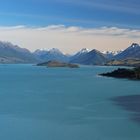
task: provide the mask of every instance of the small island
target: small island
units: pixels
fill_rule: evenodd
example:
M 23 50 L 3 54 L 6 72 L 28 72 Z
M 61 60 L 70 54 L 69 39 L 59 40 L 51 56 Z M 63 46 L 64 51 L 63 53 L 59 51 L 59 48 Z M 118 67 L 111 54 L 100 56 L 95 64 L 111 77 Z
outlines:
M 125 68 L 118 68 L 118 69 L 111 72 L 100 74 L 98 75 L 110 77 L 120 78 L 124 78 L 136 80 L 140 80 L 140 67 L 136 67 L 136 68 L 129 69 Z
M 37 66 L 41 66 L 52 67 L 62 67 L 75 68 L 79 68 L 79 65 L 70 63 L 63 62 L 57 61 L 50 61 L 46 62 L 37 64 Z

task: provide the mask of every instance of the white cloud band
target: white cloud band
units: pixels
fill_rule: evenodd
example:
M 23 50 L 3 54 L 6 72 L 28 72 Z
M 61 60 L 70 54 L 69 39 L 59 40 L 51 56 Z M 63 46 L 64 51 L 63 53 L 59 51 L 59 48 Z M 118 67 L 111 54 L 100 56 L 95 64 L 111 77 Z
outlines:
M 29 27 L 21 25 L 20 26 L 2 27 L 0 27 L 0 40 L 14 42 L 12 43 L 17 44 L 28 49 L 33 50 L 40 48 L 50 48 L 55 47 L 60 49 L 65 52 L 71 53 L 76 51 L 84 47 L 91 49 L 95 48 L 101 50 L 112 50 L 123 49 L 125 48 L 133 42 L 138 42 L 139 44 L 140 34 L 140 30 L 138 29 L 125 29 L 114 27 L 110 27 L 90 28 L 85 28 L 73 26 L 68 27 L 63 25 L 51 25 L 44 27 Z

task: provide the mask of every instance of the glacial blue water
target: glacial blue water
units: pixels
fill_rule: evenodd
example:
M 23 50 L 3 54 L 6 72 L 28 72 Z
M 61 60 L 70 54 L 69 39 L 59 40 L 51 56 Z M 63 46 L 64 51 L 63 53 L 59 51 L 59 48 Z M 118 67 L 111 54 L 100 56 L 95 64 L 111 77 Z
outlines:
M 61 68 L 53 68 L 39 67 L 31 65 L 0 65 L 0 140 L 140 140 L 140 121 L 133 119 L 133 112 L 123 108 L 111 99 L 119 96 L 140 95 L 140 81 L 133 81 L 125 79 L 119 79 L 103 77 L 98 76 L 97 74 L 117 69 L 114 67 L 105 67 L 83 66 L 79 69 Z

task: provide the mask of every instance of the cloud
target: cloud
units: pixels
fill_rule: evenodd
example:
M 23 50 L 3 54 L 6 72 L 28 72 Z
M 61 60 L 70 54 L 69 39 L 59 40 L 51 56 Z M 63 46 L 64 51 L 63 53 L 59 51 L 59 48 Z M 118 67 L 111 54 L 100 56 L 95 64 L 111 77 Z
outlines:
M 91 35 L 96 36 L 94 35 L 99 36 L 110 36 L 121 37 L 134 38 L 132 37 L 136 38 L 140 38 L 140 30 L 136 29 L 128 29 L 124 28 L 126 29 L 115 27 L 107 27 L 91 28 L 85 28 L 73 26 L 68 27 L 63 25 L 50 25 L 46 27 L 27 28 L 25 27 L 25 29 L 29 29 L 41 31 L 46 31 L 46 32 L 50 31 L 55 32 L 68 33 L 72 33 L 76 34 L 77 33 L 79 35 L 85 35 L 83 36 Z M 20 26 L 16 26 L 18 27 L 11 27 L 16 29 L 20 28 Z M 24 26 L 21 26 L 21 29 L 24 27 Z
M 22 47 L 27 48 L 33 51 L 36 49 L 43 48 L 49 48 L 47 49 L 54 48 L 58 48 L 63 51 L 67 53 L 73 53 L 77 51 L 82 48 L 96 49 L 103 50 L 116 50 L 123 49 L 127 47 L 133 42 L 138 42 L 139 44 L 140 36 L 140 30 L 138 29 L 126 29 L 115 27 L 110 27 L 90 28 L 86 28 L 73 26 L 57 25 L 51 25 L 44 27 L 30 27 L 22 25 L 17 26 L 1 27 L 0 28 L 0 40 L 5 41 L 9 41 Z
M 16 26 L 0 26 L 0 31 L 6 31 L 13 30 L 23 29 L 27 28 L 23 25 L 20 25 Z
M 103 27 L 99 28 L 86 30 L 83 32 L 87 32 L 89 34 L 95 35 L 106 36 L 110 36 L 121 37 L 134 38 L 132 37 L 136 38 L 140 38 L 140 30 L 129 29 L 125 29 L 114 27 Z

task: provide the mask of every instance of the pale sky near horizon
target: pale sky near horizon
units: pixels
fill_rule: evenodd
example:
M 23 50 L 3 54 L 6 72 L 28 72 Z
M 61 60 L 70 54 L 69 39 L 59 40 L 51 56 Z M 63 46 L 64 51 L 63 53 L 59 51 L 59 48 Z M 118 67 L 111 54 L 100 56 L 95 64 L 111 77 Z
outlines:
M 97 49 L 101 51 L 108 50 L 119 50 L 124 49 L 131 45 L 132 42 L 140 43 L 140 4 L 140 0 L 75 0 L 23 0 L 25 1 L 17 0 L 1 0 L 0 11 L 0 41 L 8 41 L 12 43 L 28 49 L 32 51 L 36 49 L 46 48 L 47 49 L 53 48 L 57 48 L 66 53 L 74 53 L 79 50 L 83 48 L 93 49 Z

